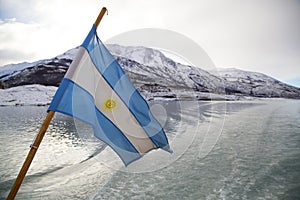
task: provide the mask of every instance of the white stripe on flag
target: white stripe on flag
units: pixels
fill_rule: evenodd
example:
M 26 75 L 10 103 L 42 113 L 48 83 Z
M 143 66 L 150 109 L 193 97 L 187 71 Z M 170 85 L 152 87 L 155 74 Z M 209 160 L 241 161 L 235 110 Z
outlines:
M 129 109 L 105 80 L 99 72 L 93 63 L 88 53 L 84 47 L 80 47 L 77 55 L 66 74 L 65 77 L 71 80 L 78 85 L 84 89 L 94 97 L 95 101 L 95 106 L 112 122 L 119 128 L 136 149 L 142 155 L 152 149 L 157 148 L 145 132 Z

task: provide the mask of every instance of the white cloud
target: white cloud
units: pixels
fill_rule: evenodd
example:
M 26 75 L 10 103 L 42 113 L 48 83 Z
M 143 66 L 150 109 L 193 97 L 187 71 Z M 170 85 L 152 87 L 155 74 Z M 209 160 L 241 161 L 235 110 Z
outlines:
M 109 14 L 101 23 L 98 33 L 104 41 L 123 32 L 144 28 L 156 28 L 167 29 L 178 32 L 190 38 L 199 44 L 208 54 L 218 67 L 234 67 L 266 73 L 282 80 L 292 78 L 300 75 L 299 67 L 300 63 L 300 28 L 299 24 L 300 14 L 300 2 L 296 0 L 283 1 L 261 0 L 244 1 L 230 0 L 219 1 L 215 0 L 191 0 L 184 2 L 177 0 L 141 0 L 137 1 L 127 0 L 66 0 L 62 1 L 58 0 L 47 1 L 35 0 L 22 1 L 12 0 L 1 0 L 0 15 L 2 21 L 6 18 L 15 18 L 15 22 L 0 22 L 0 50 L 10 49 L 10 52 L 15 51 L 24 56 L 28 56 L 27 60 L 32 60 L 52 57 L 80 44 L 86 35 L 97 15 L 102 5 L 107 6 Z M 0 65 L 10 59 L 1 59 Z
M 11 9 L 6 16 L 0 16 L 2 17 L 0 25 L 0 49 L 2 52 L 7 49 L 6 58 L 2 54 L 0 61 L 0 65 L 6 64 L 10 62 L 33 61 L 37 59 L 40 59 L 53 57 L 69 49 L 80 45 L 89 29 L 90 29 L 94 18 L 97 14 L 98 10 L 97 8 L 91 8 L 93 5 L 83 5 L 78 1 L 61 1 L 57 0 L 51 1 L 32 1 L 10 1 L 3 7 L 0 9 Z M 10 20 L 4 17 L 15 17 Z M 79 13 L 83 10 L 87 12 Z M 20 11 L 24 9 L 24 13 Z M 16 51 L 16 55 L 12 54 Z M 20 57 L 15 56 L 20 54 Z M 92 10 L 95 12 L 88 12 Z
M 10 62 L 19 62 L 24 61 L 28 57 L 35 57 L 38 44 L 33 42 L 35 37 L 39 32 L 39 27 L 35 24 L 25 24 L 17 22 L 14 20 L 8 20 L 0 24 L 0 42 L 1 40 L 0 47 L 1 54 L 0 61 L 0 65 Z

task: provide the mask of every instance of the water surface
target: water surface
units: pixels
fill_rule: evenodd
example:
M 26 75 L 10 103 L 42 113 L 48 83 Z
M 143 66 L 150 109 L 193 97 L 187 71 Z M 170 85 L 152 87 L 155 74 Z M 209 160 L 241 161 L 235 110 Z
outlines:
M 57 114 L 52 122 L 20 190 L 16 199 L 300 199 L 300 100 L 273 100 L 254 101 L 244 102 L 154 102 L 152 107 L 159 121 L 163 124 L 174 152 L 170 154 L 160 150 L 151 152 L 141 159 L 125 168 L 115 153 L 102 143 L 95 140 L 91 137 L 91 128 L 64 115 Z M 0 198 L 5 199 L 45 115 L 46 107 L 26 107 L 0 107 Z

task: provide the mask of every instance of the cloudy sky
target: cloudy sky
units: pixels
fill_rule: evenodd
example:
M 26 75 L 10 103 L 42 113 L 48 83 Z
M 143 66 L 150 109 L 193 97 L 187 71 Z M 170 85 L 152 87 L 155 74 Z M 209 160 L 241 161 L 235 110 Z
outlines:
M 0 65 L 29 61 L 53 57 L 81 44 L 102 6 L 107 6 L 108 14 L 101 23 L 98 33 L 103 41 L 125 32 L 145 28 L 151 28 L 166 29 L 180 33 L 191 39 L 204 49 L 217 67 L 234 67 L 246 70 L 265 73 L 280 80 L 300 86 L 300 0 L 189 0 L 185 1 L 179 0 L 55 0 L 49 1 L 45 0 L 0 0 Z

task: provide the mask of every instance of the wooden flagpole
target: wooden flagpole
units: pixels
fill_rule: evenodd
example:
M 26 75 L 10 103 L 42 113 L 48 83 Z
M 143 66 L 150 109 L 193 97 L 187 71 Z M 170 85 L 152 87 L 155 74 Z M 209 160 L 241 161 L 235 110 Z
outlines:
M 103 7 L 100 12 L 95 22 L 94 23 L 97 28 L 104 15 L 107 11 L 108 10 L 104 7 Z
M 18 191 L 27 172 L 34 157 L 41 142 L 50 123 L 53 117 L 55 112 L 53 111 L 49 111 L 39 132 L 35 139 L 33 143 L 30 147 L 31 147 L 29 152 L 18 175 L 10 192 L 7 198 L 9 200 L 10 200 L 14 199 Z
M 22 183 L 35 155 L 42 140 L 54 115 L 56 113 L 53 111 L 49 111 L 37 135 L 33 143 L 30 147 L 30 148 L 29 152 L 17 177 L 7 198 L 7 200 L 13 200 L 15 197 Z M 97 28 L 100 22 L 107 10 L 105 7 L 103 7 L 96 20 L 94 24 Z

